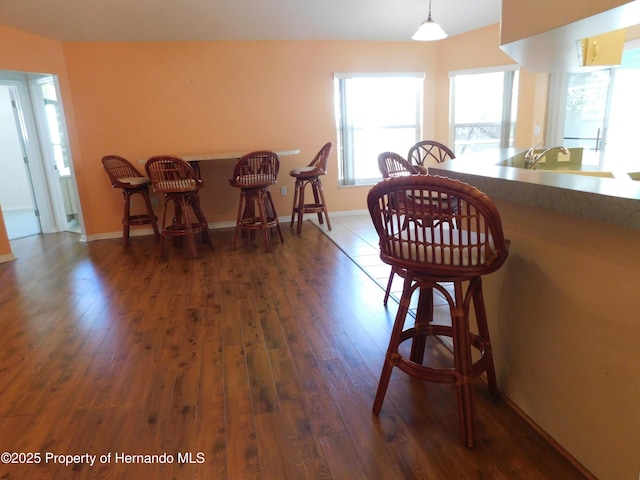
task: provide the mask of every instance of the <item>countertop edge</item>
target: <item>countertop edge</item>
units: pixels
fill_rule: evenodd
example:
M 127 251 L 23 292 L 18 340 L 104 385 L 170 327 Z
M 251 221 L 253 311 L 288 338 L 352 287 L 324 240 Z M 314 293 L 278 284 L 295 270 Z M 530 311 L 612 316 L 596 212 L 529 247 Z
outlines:
M 495 150 L 462 156 L 444 163 L 429 167 L 429 174 L 447 176 L 467 183 L 484 192 L 492 198 L 514 202 L 633 229 L 640 229 L 640 182 L 542 171 L 530 171 L 509 167 L 502 167 L 497 164 L 521 151 L 516 149 L 497 149 Z

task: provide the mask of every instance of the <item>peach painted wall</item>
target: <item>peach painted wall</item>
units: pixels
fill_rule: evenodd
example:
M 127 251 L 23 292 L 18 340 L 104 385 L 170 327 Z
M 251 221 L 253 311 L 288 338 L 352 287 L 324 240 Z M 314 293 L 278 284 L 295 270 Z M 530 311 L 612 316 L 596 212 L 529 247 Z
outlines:
M 425 92 L 426 131 L 429 135 L 434 129 L 436 45 L 411 42 L 380 43 L 370 42 L 185 42 L 181 43 L 72 43 L 64 45 L 79 135 L 83 176 L 78 182 L 88 236 L 120 231 L 120 193 L 111 188 L 99 162 L 105 154 L 117 154 L 134 160 L 158 154 L 191 154 L 203 152 L 247 151 L 255 149 L 301 149 L 300 156 L 282 156 L 279 186 L 288 186 L 289 195 L 281 197 L 279 188 L 274 189 L 276 208 L 280 216 L 290 215 L 293 183 L 287 172 L 295 166 L 306 165 L 325 142 L 334 142 L 328 174 L 322 181 L 331 211 L 364 210 L 367 187 L 337 188 L 338 179 L 333 94 L 333 72 L 379 72 L 412 71 L 427 72 Z M 210 223 L 234 222 L 240 193 L 227 184 L 235 161 L 223 160 L 201 165 L 206 188 L 201 192 L 205 213 Z
M 437 101 L 438 121 L 436 125 L 436 137 L 448 142 L 449 134 L 449 72 L 463 70 L 502 66 L 516 64 L 513 60 L 498 48 L 498 44 L 500 33 L 500 26 L 496 24 L 461 35 L 452 37 L 442 42 L 439 47 L 437 69 L 438 74 L 437 89 Z M 515 136 L 515 147 L 525 148 L 541 141 L 541 136 L 533 134 L 533 125 L 544 125 L 546 112 L 546 99 L 548 80 L 548 74 L 534 74 L 521 67 L 520 76 L 517 117 Z
M 67 78 L 66 67 L 62 43 L 0 25 L 0 70 L 10 70 L 24 72 L 45 73 L 57 75 L 63 100 L 71 149 L 75 160 L 78 153 L 77 137 L 75 133 L 75 127 L 71 95 Z M 7 236 L 4 221 L 0 223 L 0 258 L 11 253 L 9 241 L 4 241 Z
M 329 141 L 334 143 L 328 174 L 323 180 L 330 211 L 364 210 L 368 187 L 337 188 L 338 179 L 333 94 L 333 73 L 338 72 L 374 72 L 417 71 L 426 72 L 424 107 L 425 115 L 424 138 L 433 138 L 448 143 L 448 71 L 514 63 L 498 47 L 499 29 L 496 25 L 434 43 L 400 42 L 241 42 L 59 43 L 10 29 L 0 29 L 0 43 L 6 51 L 0 59 L 0 68 L 58 74 L 60 82 L 70 136 L 74 166 L 87 238 L 91 240 L 117 234 L 121 228 L 121 193 L 110 186 L 100 164 L 101 156 L 113 153 L 135 160 L 162 153 L 179 154 L 260 149 L 301 149 L 301 155 L 282 157 L 279 186 L 288 186 L 289 195 L 283 196 L 275 189 L 276 207 L 280 216 L 290 215 L 293 182 L 287 173 L 291 168 L 308 163 L 323 143 Z M 202 193 L 203 206 L 209 222 L 221 225 L 234 223 L 238 194 L 227 182 L 233 167 L 233 160 L 204 164 L 202 170 L 206 186 Z M 525 72 L 521 85 L 518 131 L 530 131 L 535 81 L 529 81 Z M 524 135 L 523 146 L 531 144 L 529 136 Z

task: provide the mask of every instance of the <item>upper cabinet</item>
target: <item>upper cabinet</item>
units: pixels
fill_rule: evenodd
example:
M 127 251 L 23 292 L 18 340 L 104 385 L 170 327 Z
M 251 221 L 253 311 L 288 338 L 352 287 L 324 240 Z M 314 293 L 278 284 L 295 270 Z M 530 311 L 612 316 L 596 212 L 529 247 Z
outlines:
M 622 41 L 604 43 L 595 37 L 599 35 L 634 25 L 640 24 L 640 0 L 584 0 L 580 2 L 559 2 L 555 0 L 502 0 L 501 36 L 500 37 L 501 49 L 521 65 L 534 72 L 567 72 L 580 70 L 583 62 L 583 45 L 596 42 L 595 50 L 601 58 L 616 58 L 621 51 L 624 40 L 624 34 L 615 36 Z

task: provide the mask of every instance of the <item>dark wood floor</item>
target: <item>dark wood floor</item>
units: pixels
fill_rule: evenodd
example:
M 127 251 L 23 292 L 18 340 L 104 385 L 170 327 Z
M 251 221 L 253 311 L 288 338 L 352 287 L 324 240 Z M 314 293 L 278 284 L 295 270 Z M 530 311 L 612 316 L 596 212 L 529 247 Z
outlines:
M 73 233 L 48 235 L 12 241 L 17 261 L 0 265 L 0 452 L 14 452 L 40 455 L 40 464 L 0 464 L 0 479 L 106 478 L 111 479 L 422 479 L 578 479 L 585 478 L 503 402 L 492 400 L 481 380 L 476 384 L 479 440 L 473 450 L 459 442 L 454 387 L 410 381 L 400 372 L 394 373 L 380 417 L 373 417 L 371 408 L 396 306 L 382 307 L 383 291 L 316 228 L 307 223 L 300 238 L 285 230 L 285 244 L 274 243 L 273 253 L 265 254 L 260 241 L 231 251 L 232 230 L 214 231 L 215 252 L 200 245 L 201 258 L 193 262 L 184 251 L 168 245 L 166 258 L 160 258 L 153 239 L 136 237 L 125 250 L 118 239 L 81 244 Z M 56 464 L 48 455 L 96 455 L 95 463 Z M 136 460 L 156 463 L 126 463 L 126 455 L 140 455 Z M 440 345 L 432 345 L 435 354 L 445 355 Z

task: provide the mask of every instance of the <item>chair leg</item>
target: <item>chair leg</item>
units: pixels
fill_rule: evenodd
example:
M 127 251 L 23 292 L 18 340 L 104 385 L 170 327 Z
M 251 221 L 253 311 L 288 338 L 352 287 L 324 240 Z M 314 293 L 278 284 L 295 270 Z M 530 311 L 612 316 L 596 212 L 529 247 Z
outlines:
M 391 267 L 391 271 L 388 282 L 385 292 L 385 295 L 383 301 L 383 305 L 387 306 L 388 299 L 390 295 L 390 291 L 392 286 L 393 281 L 396 271 L 395 267 Z
M 162 226 L 160 238 L 160 255 L 163 255 L 164 239 L 165 241 L 166 233 L 166 219 L 168 207 L 171 200 L 171 197 L 165 195 L 165 199 L 163 213 Z
M 271 222 L 275 221 L 275 226 L 271 228 L 275 228 L 277 232 L 280 239 L 281 243 L 284 243 L 284 238 L 280 226 L 275 208 L 270 191 L 268 189 L 266 192 L 266 198 L 265 209 L 266 207 L 268 221 Z
M 412 276 L 408 273 L 405 277 L 403 291 L 399 306 L 394 323 L 390 340 L 386 354 L 385 359 L 372 409 L 375 415 L 379 414 L 384 400 L 390 379 L 393 367 L 397 365 L 399 344 L 400 346 L 404 324 L 409 309 L 412 293 Z
M 475 421 L 476 415 L 474 394 L 472 382 L 473 378 L 468 308 L 465 309 L 461 282 L 454 282 L 454 295 L 456 306 L 451 310 L 452 318 L 454 361 L 454 366 L 457 376 L 456 386 L 458 403 L 458 410 L 460 429 L 461 441 L 470 448 L 475 444 Z
M 299 189 L 298 208 L 297 228 L 296 233 L 301 235 L 302 229 L 302 220 L 303 222 L 305 200 L 304 200 L 306 185 L 306 181 L 301 181 L 301 185 Z
M 181 197 L 180 202 L 182 218 L 181 220 L 183 225 L 185 229 L 185 235 L 187 239 L 187 243 L 193 259 L 197 258 L 198 254 L 190 216 L 189 209 L 188 201 L 186 197 Z
M 148 213 L 150 223 L 152 226 L 156 240 L 158 240 L 160 236 L 159 230 L 157 224 L 156 218 L 150 199 L 148 189 L 139 193 L 144 197 L 144 199 L 147 210 L 147 215 Z
M 241 229 L 240 227 L 242 220 L 246 203 L 247 203 L 246 194 L 245 192 L 241 190 L 239 204 L 237 217 L 236 228 L 234 237 L 233 248 L 235 249 L 237 245 L 237 241 L 240 234 Z
M 128 189 L 123 189 L 123 207 L 124 207 L 122 223 L 123 225 L 123 245 L 125 246 L 129 245 L 130 229 L 130 211 L 131 197 L 131 193 Z
M 496 376 L 492 350 L 483 297 L 482 288 L 482 278 L 478 277 L 473 280 L 469 287 L 473 289 L 472 295 L 479 336 L 482 338 L 485 345 L 485 355 L 489 356 L 489 361 L 486 372 L 488 386 L 491 394 L 496 398 L 500 396 Z
M 268 194 L 268 191 L 260 192 L 258 198 L 257 196 L 259 215 L 265 244 L 265 248 L 267 252 L 271 252 L 271 247 L 270 234 L 268 224 L 268 217 L 265 205 L 265 198 Z
M 297 214 L 299 208 L 299 195 L 300 183 L 299 179 L 296 179 L 295 183 L 293 200 L 291 218 L 290 225 L 290 229 L 293 229 L 296 222 Z
M 316 204 L 322 205 L 322 208 L 327 225 L 328 230 L 331 231 L 331 225 L 323 191 L 323 187 L 321 182 L 319 178 L 316 178 L 313 183 L 314 195 L 316 200 Z M 319 222 L 322 223 L 322 217 L 320 213 L 318 213 Z
M 433 320 L 433 287 L 421 286 L 419 289 L 419 295 L 418 304 L 416 312 L 415 331 L 411 346 L 410 360 L 418 364 L 422 364 L 424 360 L 424 355 L 426 347 L 426 340 L 430 324 Z
M 208 223 L 200 206 L 199 198 L 197 194 L 194 195 L 190 196 L 188 201 L 192 208 L 197 219 L 199 224 L 203 226 L 203 233 L 202 231 L 203 240 L 207 243 L 213 248 L 213 242 L 209 230 Z

